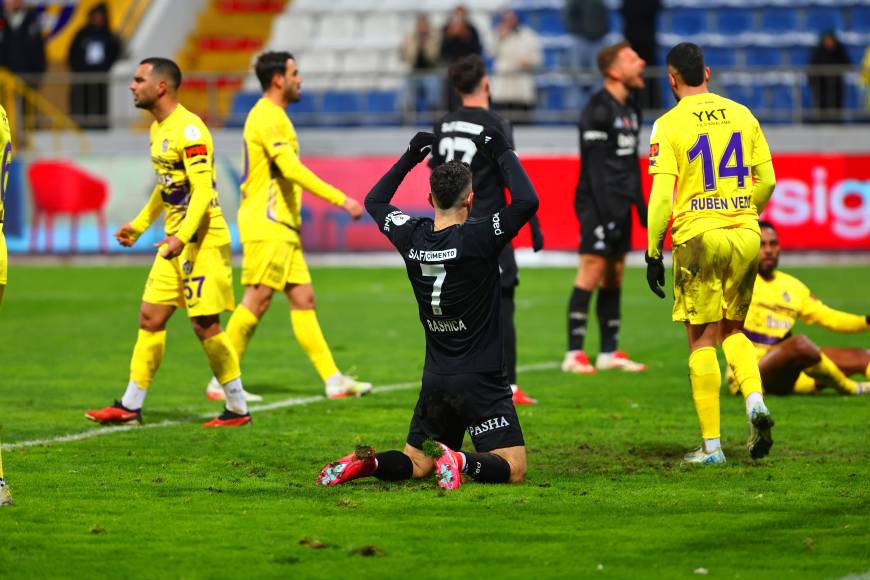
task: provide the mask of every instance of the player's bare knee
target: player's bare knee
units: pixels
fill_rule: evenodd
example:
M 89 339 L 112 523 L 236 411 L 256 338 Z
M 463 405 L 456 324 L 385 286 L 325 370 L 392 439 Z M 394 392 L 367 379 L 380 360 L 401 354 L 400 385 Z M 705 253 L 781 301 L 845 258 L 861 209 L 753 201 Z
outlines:
M 819 363 L 821 359 L 821 350 L 806 336 L 801 335 L 794 338 L 792 342 L 792 348 L 795 355 L 805 366 L 811 366 Z
M 260 285 L 252 286 L 246 288 L 242 303 L 249 310 L 259 319 L 263 316 L 270 306 L 272 298 L 273 292 L 271 288 Z
M 221 331 L 218 315 L 210 315 L 208 316 L 199 316 L 191 318 L 191 322 L 194 332 L 200 341 L 204 341 L 220 333 Z
M 139 313 L 139 328 L 149 332 L 159 332 L 164 330 L 166 325 L 167 320 L 165 317 L 156 314 L 146 309 L 142 309 Z

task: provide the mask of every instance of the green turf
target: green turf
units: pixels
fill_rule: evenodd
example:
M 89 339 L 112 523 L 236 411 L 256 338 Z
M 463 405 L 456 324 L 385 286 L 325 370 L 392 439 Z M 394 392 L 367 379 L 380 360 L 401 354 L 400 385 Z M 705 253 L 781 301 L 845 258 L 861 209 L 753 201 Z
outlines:
M 509 487 L 468 483 L 449 496 L 438 492 L 433 481 L 386 484 L 367 479 L 334 489 L 317 489 L 312 483 L 321 466 L 365 442 L 381 450 L 402 446 L 415 397 L 414 389 L 377 393 L 365 399 L 313 403 L 256 414 L 252 428 L 212 431 L 199 428 L 200 416 L 220 409 L 202 396 L 209 374 L 205 359 L 182 313 L 172 321 L 167 355 L 145 407 L 148 424 L 174 418 L 182 424 L 3 452 L 17 506 L 0 510 L 0 577 L 174 578 L 313 577 L 601 577 L 692 577 L 702 567 L 714 578 L 791 577 L 831 578 L 870 571 L 867 422 L 870 399 L 829 396 L 772 399 L 776 443 L 768 460 L 751 462 L 743 446 L 746 430 L 742 401 L 722 394 L 723 444 L 729 463 L 721 468 L 681 469 L 678 458 L 700 438 L 686 378 L 685 331 L 670 322 L 669 304 L 648 292 L 640 269 L 627 272 L 622 347 L 652 368 L 644 375 L 567 376 L 554 369 L 523 372 L 519 381 L 541 404 L 519 409 L 530 456 L 527 482 Z M 13 268 L 0 321 L 0 435 L 6 444 L 94 429 L 81 413 L 120 397 L 125 383 L 145 268 L 20 268 Z M 416 381 L 422 366 L 422 332 L 403 270 L 318 269 L 314 272 L 322 324 L 340 366 L 380 385 Z M 291 336 L 286 304 L 278 297 L 251 345 L 244 366 L 246 386 L 271 402 L 323 392 L 312 369 Z M 517 310 L 520 364 L 560 361 L 564 348 L 564 317 L 573 271 L 524 270 Z M 791 269 L 832 306 L 859 312 L 867 310 L 868 268 Z M 820 344 L 867 346 L 868 335 L 846 336 L 806 329 Z

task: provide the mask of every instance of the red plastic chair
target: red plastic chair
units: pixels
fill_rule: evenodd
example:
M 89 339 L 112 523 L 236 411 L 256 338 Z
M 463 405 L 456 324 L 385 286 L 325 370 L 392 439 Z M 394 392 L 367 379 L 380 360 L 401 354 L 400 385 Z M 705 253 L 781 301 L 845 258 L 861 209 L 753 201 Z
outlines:
M 29 166 L 28 173 L 34 205 L 30 241 L 30 252 L 37 250 L 39 221 L 44 217 L 46 230 L 45 237 L 45 247 L 47 252 L 52 252 L 53 243 L 53 224 L 55 215 L 61 214 L 70 215 L 70 251 L 75 252 L 77 248 L 77 229 L 79 216 L 84 213 L 96 212 L 99 234 L 99 249 L 101 253 L 107 252 L 108 246 L 104 208 L 108 198 L 108 187 L 105 181 L 95 177 L 68 161 L 59 161 L 37 161 Z

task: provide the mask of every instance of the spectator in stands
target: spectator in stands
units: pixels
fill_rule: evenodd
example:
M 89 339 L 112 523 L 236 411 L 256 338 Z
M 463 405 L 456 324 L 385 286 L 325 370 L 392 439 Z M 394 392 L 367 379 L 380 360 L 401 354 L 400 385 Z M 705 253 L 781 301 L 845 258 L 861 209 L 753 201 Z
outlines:
M 573 36 L 574 45 L 570 55 L 569 67 L 576 69 L 595 69 L 597 65 L 597 55 L 604 45 L 604 38 L 610 31 L 610 26 L 608 10 L 604 0 L 566 0 L 564 16 L 566 30 Z
M 87 24 L 79 30 L 72 42 L 68 59 L 70 69 L 74 72 L 98 75 L 98 80 L 91 78 L 85 82 L 75 83 L 70 87 L 70 111 L 72 116 L 83 128 L 108 129 L 108 87 L 106 75 L 120 55 L 121 45 L 120 40 L 109 28 L 108 9 L 106 3 L 100 2 L 89 11 Z
M 657 16 L 661 8 L 661 0 L 623 0 L 621 10 L 624 26 L 624 36 L 636 53 L 650 66 L 658 66 L 659 62 L 657 58 Z M 660 82 L 647 82 L 644 89 L 637 94 L 637 104 L 644 109 L 661 109 L 659 92 Z
M 401 46 L 400 54 L 403 61 L 410 66 L 412 73 L 409 93 L 413 104 L 413 108 L 418 112 L 432 110 L 438 107 L 438 96 L 440 92 L 440 80 L 436 72 L 440 60 L 441 42 L 440 31 L 432 27 L 427 14 L 419 14 L 416 19 L 414 29 L 404 37 Z
M 842 121 L 841 114 L 844 103 L 844 82 L 842 73 L 823 69 L 819 71 L 811 71 L 808 76 L 814 104 L 818 114 L 817 118 L 824 121 L 837 122 Z M 819 43 L 813 51 L 809 60 L 810 67 L 826 67 L 847 66 L 851 64 L 851 60 L 847 52 L 832 30 L 828 30 L 821 33 Z
M 21 76 L 30 87 L 36 89 L 41 81 L 41 76 L 46 70 L 45 48 L 41 24 L 37 14 L 33 8 L 24 6 L 23 0 L 5 0 L 3 13 L 0 17 L 0 65 Z
M 543 59 L 541 45 L 537 35 L 531 28 L 520 25 L 517 15 L 513 10 L 505 10 L 502 14 L 497 28 L 493 49 L 492 101 L 495 108 L 514 123 L 530 122 L 530 113 L 534 108 L 536 97 L 534 78 L 534 72 L 541 64 Z
M 469 20 L 467 9 L 464 5 L 457 5 L 452 12 L 451 18 L 443 28 L 440 52 L 442 64 L 448 67 L 461 57 L 471 54 L 482 55 L 483 49 L 477 29 Z M 455 110 L 461 103 L 460 99 L 450 87 L 449 83 L 445 83 L 448 106 L 449 111 Z

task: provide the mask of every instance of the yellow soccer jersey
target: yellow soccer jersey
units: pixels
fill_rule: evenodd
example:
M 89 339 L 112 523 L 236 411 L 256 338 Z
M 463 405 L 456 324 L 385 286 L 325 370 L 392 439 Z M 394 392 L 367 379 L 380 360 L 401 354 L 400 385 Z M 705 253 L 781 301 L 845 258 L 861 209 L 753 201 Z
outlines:
M 153 123 L 150 130 L 150 149 L 152 164 L 156 172 L 157 182 L 149 202 L 131 224 L 137 234 L 142 234 L 159 215 L 162 210 L 166 210 L 165 227 L 166 235 L 174 235 L 186 243 L 198 243 L 203 247 L 217 246 L 230 244 L 230 235 L 219 204 L 216 188 L 213 142 L 209 131 L 200 118 L 180 105 L 163 121 Z
M 777 271 L 771 280 L 766 280 L 759 275 L 755 282 L 751 304 L 744 326 L 744 332 L 762 354 L 772 346 L 787 337 L 798 319 L 837 332 L 852 333 L 868 329 L 866 316 L 850 314 L 833 309 L 825 305 L 813 296 L 807 286 L 793 276 Z
M 0 232 L 2 232 L 5 215 L 5 195 L 8 182 L 9 172 L 12 160 L 12 142 L 11 133 L 6 112 L 4 108 L 0 105 L 0 164 L 0 195 Z
M 243 161 L 239 223 L 240 236 L 242 243 L 265 240 L 299 242 L 299 233 L 301 226 L 301 194 L 304 189 L 336 205 L 342 205 L 347 197 L 337 189 L 324 182 L 303 165 L 299 159 L 299 145 L 295 129 L 284 110 L 266 98 L 261 98 L 249 112 L 244 126 Z
M 650 139 L 649 174 L 669 174 L 677 176 L 677 190 L 674 198 L 672 234 L 675 245 L 683 243 L 702 232 L 716 228 L 742 226 L 757 230 L 758 211 L 752 201 L 753 182 L 751 168 L 771 160 L 769 148 L 757 120 L 745 106 L 713 93 L 704 93 L 685 97 L 673 108 L 655 122 Z

